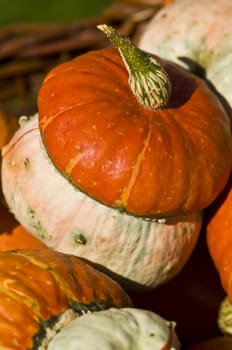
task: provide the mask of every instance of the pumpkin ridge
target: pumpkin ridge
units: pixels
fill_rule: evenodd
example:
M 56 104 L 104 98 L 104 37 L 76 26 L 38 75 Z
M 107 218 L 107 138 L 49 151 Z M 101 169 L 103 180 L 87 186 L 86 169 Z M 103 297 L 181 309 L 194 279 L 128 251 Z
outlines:
M 24 255 L 24 254 L 17 251 L 16 254 L 19 255 L 23 256 L 25 259 L 29 261 L 34 265 L 49 272 L 54 278 L 58 284 L 60 289 L 65 293 L 68 299 L 75 299 L 74 293 L 72 291 L 69 287 L 68 283 L 61 273 L 50 266 L 49 266 L 41 261 L 39 261 L 35 258 L 31 256 L 27 255 Z M 55 268 L 57 264 L 54 264 Z
M 192 158 L 192 154 L 194 154 L 195 148 L 195 143 L 192 138 L 190 133 L 188 127 L 185 127 L 186 123 L 179 124 L 181 123 L 178 119 L 178 114 L 175 109 L 167 110 L 166 112 L 169 118 L 172 119 L 172 123 L 171 127 L 176 130 L 176 132 L 181 143 L 183 145 L 182 150 L 182 156 L 186 165 L 187 160 L 191 162 Z M 191 169 L 191 165 L 189 163 L 188 166 L 182 167 L 181 172 L 182 170 L 182 175 L 185 179 L 186 183 L 188 179 L 188 183 L 184 186 L 184 191 L 186 194 L 182 204 L 182 213 L 188 210 L 194 200 L 194 195 L 192 190 L 194 181 L 194 172 L 187 169 Z M 180 153 L 178 155 L 180 158 Z M 189 124 L 189 119 L 188 122 Z M 187 174 L 188 171 L 188 175 Z
M 35 313 L 37 317 L 37 322 L 40 318 L 39 306 L 38 302 L 33 299 L 28 297 L 29 296 L 24 295 L 13 289 L 10 289 L 7 285 L 6 287 L 0 286 L 0 290 L 1 294 L 5 294 L 6 296 L 19 303 L 23 303 L 25 307 L 33 309 L 33 313 Z M 26 299 L 25 297 L 27 297 L 27 301 Z M 23 299 L 22 297 L 23 295 Z
M 86 106 L 93 104 L 94 104 L 100 101 L 104 101 L 103 97 L 99 99 L 95 99 L 91 101 L 88 101 L 84 103 L 79 103 L 73 104 L 69 107 L 67 106 L 62 109 L 61 109 L 54 114 L 48 116 L 46 115 L 42 115 L 42 117 L 40 125 L 40 130 L 41 130 L 45 131 L 46 129 L 49 125 L 52 122 L 57 118 L 61 116 L 62 116 L 62 114 L 68 111 L 71 111 L 76 108 Z M 104 93 L 108 92 L 106 88 L 104 91 Z
M 36 294 L 34 299 L 32 296 L 34 289 L 33 287 L 27 286 L 27 290 L 25 291 L 17 289 L 17 284 L 22 282 L 22 280 L 16 278 L 14 281 L 14 275 L 11 281 L 10 277 L 6 278 L 3 285 L 0 287 L 0 291 L 2 295 L 6 295 L 7 297 L 28 309 L 28 311 L 33 310 L 33 319 L 39 321 L 39 319 L 44 319 L 49 318 L 52 311 L 54 312 L 54 305 L 51 304 L 49 308 L 45 308 L 43 304 L 45 300 L 44 296 Z M 63 287 L 61 283 L 56 280 L 59 293 L 60 293 L 60 305 L 56 308 L 56 312 L 62 309 L 68 301 L 69 296 L 67 292 L 67 289 Z M 12 282 L 12 286 L 11 287 L 10 282 Z M 55 275 L 51 274 L 53 277 Z M 14 254 L 14 252 L 11 253 Z M 48 272 L 51 273 L 51 271 Z
M 152 127 L 151 122 L 150 120 L 147 137 L 145 138 L 143 143 L 143 147 L 139 153 L 138 152 L 137 158 L 127 185 L 123 190 L 121 196 L 121 202 L 120 204 L 117 199 L 114 204 L 117 205 L 117 206 L 121 204 L 125 207 L 130 195 L 139 173 L 141 165 L 145 157 L 146 150 L 148 149 L 151 136 L 152 132 Z

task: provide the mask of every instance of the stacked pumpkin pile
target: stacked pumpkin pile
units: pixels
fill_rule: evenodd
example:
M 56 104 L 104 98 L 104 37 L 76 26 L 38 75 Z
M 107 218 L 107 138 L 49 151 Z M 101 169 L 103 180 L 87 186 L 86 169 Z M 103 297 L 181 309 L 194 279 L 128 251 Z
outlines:
M 230 181 L 232 162 L 231 111 L 232 101 L 229 69 L 232 58 L 229 44 L 232 39 L 231 22 L 232 2 L 228 0 L 208 1 L 177 0 L 172 2 L 167 1 L 146 26 L 142 26 L 131 40 L 109 25 L 99 25 L 97 30 L 104 32 L 112 47 L 89 51 L 55 67 L 47 74 L 38 92 L 38 113 L 30 117 L 22 116 L 19 120 L 20 127 L 8 131 L 8 123 L 4 126 L 8 135 L 2 145 L 1 185 L 4 199 L 11 213 L 2 206 L 3 217 L 9 218 L 9 225 L 1 228 L 0 249 L 5 251 L 0 254 L 1 298 L 0 347 L 15 349 L 81 349 L 171 349 L 180 348 L 172 321 L 177 322 L 177 331 L 181 342 L 186 349 L 190 342 L 219 333 L 215 316 L 213 320 L 213 332 L 190 335 L 183 331 L 183 314 L 192 331 L 194 324 L 191 314 L 180 308 L 185 299 L 187 307 L 192 297 L 198 296 L 197 319 L 198 325 L 203 299 L 218 310 L 218 305 L 227 293 L 226 308 L 232 300 L 230 286 L 232 261 L 230 251 L 230 204 L 231 200 Z M 231 346 L 231 338 L 221 336 L 211 342 L 198 344 L 190 349 Z M 206 264 L 208 279 L 198 280 L 202 270 L 199 258 Z M 227 333 L 228 328 L 223 319 L 221 329 Z M 205 294 L 191 290 L 202 287 Z M 207 9 L 208 21 L 202 21 Z M 221 284 L 212 261 L 220 274 Z M 204 245 L 206 231 L 208 246 Z

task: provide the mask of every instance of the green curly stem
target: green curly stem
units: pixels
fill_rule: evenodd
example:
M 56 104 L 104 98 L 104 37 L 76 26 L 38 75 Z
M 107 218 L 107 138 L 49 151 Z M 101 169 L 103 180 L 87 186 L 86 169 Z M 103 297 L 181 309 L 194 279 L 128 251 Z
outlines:
M 232 305 L 228 297 L 225 297 L 220 306 L 218 316 L 218 326 L 221 332 L 225 335 L 232 335 Z
M 129 74 L 129 84 L 131 89 L 138 101 L 140 103 L 146 108 L 154 110 L 160 108 L 164 108 L 167 104 L 169 100 L 171 92 L 171 84 L 168 76 L 166 72 L 155 59 L 135 46 L 130 39 L 124 36 L 117 30 L 106 24 L 96 26 L 106 34 L 109 39 L 119 51 L 125 64 Z

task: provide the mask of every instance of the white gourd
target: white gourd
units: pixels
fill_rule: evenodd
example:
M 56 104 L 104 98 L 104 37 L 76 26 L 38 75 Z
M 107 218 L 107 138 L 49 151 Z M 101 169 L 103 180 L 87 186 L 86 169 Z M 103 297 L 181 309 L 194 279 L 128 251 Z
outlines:
M 120 309 L 110 308 L 112 309 L 86 314 L 72 321 L 59 332 L 53 339 L 48 346 L 48 350 L 113 350 L 117 349 L 124 350 L 176 350 L 180 349 L 180 344 L 175 332 L 173 323 L 167 321 L 155 313 L 146 310 L 131 308 Z
M 153 53 L 177 63 L 187 68 L 202 74 L 213 86 L 217 91 L 226 101 L 232 107 L 232 76 L 231 72 L 232 60 L 232 0 L 218 0 L 214 1 L 210 0 L 176 0 L 159 11 L 149 22 L 139 37 L 137 44 L 142 50 Z

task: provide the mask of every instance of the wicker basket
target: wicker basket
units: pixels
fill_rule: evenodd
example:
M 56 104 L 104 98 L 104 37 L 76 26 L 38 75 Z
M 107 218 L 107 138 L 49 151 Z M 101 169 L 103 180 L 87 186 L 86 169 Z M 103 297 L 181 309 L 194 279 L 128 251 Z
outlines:
M 38 90 L 45 75 L 53 66 L 70 59 L 89 50 L 107 47 L 109 43 L 103 33 L 96 28 L 97 24 L 102 23 L 107 23 L 113 25 L 121 30 L 124 34 L 132 36 L 137 32 L 139 26 L 144 24 L 160 7 L 160 0 L 134 1 L 125 0 L 116 2 L 102 11 L 97 18 L 89 19 L 69 24 L 31 23 L 21 23 L 7 26 L 0 29 L 0 109 L 6 113 L 14 114 L 17 117 L 24 114 L 33 114 L 36 110 L 36 99 Z

